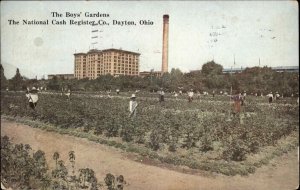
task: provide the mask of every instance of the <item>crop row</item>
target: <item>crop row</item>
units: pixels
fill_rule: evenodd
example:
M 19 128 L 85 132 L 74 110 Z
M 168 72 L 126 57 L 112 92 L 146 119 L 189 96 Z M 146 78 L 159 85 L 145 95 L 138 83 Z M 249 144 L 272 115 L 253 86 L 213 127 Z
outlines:
M 249 101 L 246 105 L 242 107 L 242 113 L 234 117 L 230 115 L 231 107 L 229 101 L 215 101 L 209 100 L 195 101 L 189 104 L 187 101 L 171 100 L 161 103 L 154 99 L 144 98 L 138 99 L 139 105 L 136 118 L 130 118 L 128 111 L 128 100 L 121 98 L 96 98 L 85 96 L 75 96 L 68 100 L 62 96 L 45 94 L 41 95 L 35 112 L 27 106 L 25 95 L 21 94 L 4 94 L 1 99 L 1 113 L 14 116 L 28 117 L 37 120 L 52 124 L 58 127 L 84 131 L 108 138 L 119 138 L 123 141 L 136 143 L 156 151 L 164 152 L 165 151 L 179 153 L 181 149 L 192 150 L 197 154 L 202 154 L 208 152 L 217 152 L 215 159 L 241 161 L 246 159 L 247 154 L 256 153 L 260 147 L 271 145 L 275 145 L 278 139 L 288 135 L 299 128 L 299 106 L 279 104 L 261 104 L 254 101 Z

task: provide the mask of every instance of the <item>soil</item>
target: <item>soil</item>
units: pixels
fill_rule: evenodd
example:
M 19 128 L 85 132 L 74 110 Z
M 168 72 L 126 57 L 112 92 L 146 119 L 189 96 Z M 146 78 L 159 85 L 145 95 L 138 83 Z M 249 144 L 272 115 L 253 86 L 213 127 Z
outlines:
M 127 183 L 124 189 L 137 190 L 143 189 L 148 190 L 209 190 L 213 189 L 218 190 L 237 190 L 241 189 L 248 190 L 293 190 L 298 188 L 299 184 L 299 148 L 272 160 L 269 164 L 257 169 L 255 173 L 248 176 L 226 176 L 218 174 L 208 174 L 207 172 L 191 170 L 187 168 L 181 168 L 159 163 L 149 160 L 141 160 L 137 161 L 138 156 L 132 153 L 127 153 L 117 149 L 92 142 L 85 139 L 45 131 L 28 126 L 23 124 L 19 124 L 11 121 L 1 120 L 1 136 L 6 135 L 10 137 L 13 143 L 31 144 L 33 151 L 42 150 L 45 152 L 48 163 L 51 169 L 55 167 L 55 162 L 51 157 L 56 150 L 60 155 L 60 159 L 63 159 L 68 168 L 72 168 L 68 159 L 68 152 L 72 150 L 75 151 L 76 160 L 75 161 L 75 169 L 84 168 L 90 168 L 94 170 L 99 181 L 102 181 L 107 173 L 111 173 L 116 176 L 123 175 Z

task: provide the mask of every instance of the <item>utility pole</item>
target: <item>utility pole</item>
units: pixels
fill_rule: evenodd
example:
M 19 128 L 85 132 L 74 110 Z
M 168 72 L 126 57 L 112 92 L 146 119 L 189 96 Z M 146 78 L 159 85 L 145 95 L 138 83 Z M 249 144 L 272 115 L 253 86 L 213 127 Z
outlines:
M 103 37 L 102 36 L 98 36 L 97 32 L 98 33 L 104 32 L 101 30 L 99 31 L 98 29 L 94 29 L 90 32 L 92 33 L 91 37 L 91 41 L 92 49 L 95 49 L 95 44 L 98 44 L 99 39 Z M 95 40 L 97 41 L 92 41 Z
M 227 121 L 231 121 L 231 108 L 232 100 L 231 102 L 232 98 L 232 83 L 231 81 L 230 94 L 229 99 L 230 97 L 229 104 L 229 116 Z M 231 76 L 230 78 L 232 79 L 232 69 L 234 67 L 231 66 L 230 76 Z M 235 53 L 234 55 L 234 64 L 233 64 L 235 68 L 236 61 L 235 63 Z

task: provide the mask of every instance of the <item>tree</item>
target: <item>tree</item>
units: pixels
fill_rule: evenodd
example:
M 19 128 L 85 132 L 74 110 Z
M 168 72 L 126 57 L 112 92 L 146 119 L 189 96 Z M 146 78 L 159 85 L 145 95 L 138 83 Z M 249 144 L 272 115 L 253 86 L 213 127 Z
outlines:
M 179 84 L 182 80 L 183 76 L 183 74 L 180 69 L 177 68 L 177 69 L 172 68 L 170 74 L 170 90 L 172 91 L 177 90 L 177 88 Z
M 15 76 L 11 79 L 11 86 L 12 84 L 11 88 L 16 91 L 17 90 L 21 90 L 23 81 L 23 77 L 22 77 L 18 68 L 17 68 Z
M 1 89 L 5 89 L 7 85 L 7 80 L 4 74 L 4 69 L 1 63 L 0 65 L 1 69 L 0 67 L 1 71 Z
M 202 70 L 201 72 L 205 75 L 218 75 L 222 74 L 223 68 L 223 66 L 214 62 L 215 61 L 211 61 L 206 63 L 202 66 Z
M 60 86 L 57 76 L 54 76 L 49 82 L 47 86 L 48 89 L 53 90 L 60 90 Z

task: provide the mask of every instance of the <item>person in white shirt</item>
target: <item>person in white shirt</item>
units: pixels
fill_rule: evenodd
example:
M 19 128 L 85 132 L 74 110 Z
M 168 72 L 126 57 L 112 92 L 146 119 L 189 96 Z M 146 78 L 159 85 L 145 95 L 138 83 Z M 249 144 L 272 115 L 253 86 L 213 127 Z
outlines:
M 177 101 L 178 94 L 175 92 L 174 96 Z
M 274 97 L 271 91 L 267 96 L 270 104 L 271 103 L 272 103 Z
M 159 102 L 164 102 L 164 96 L 165 94 L 163 90 L 161 89 L 159 92 Z
M 130 113 L 129 117 L 136 117 L 136 115 L 138 103 L 137 103 L 135 94 L 132 94 L 131 99 L 130 97 L 129 108 Z
M 33 88 L 28 92 L 30 93 L 26 95 L 28 99 L 30 108 L 32 108 L 34 111 L 37 105 L 38 99 L 38 91 L 35 87 L 31 87 Z
M 280 95 L 277 91 L 275 95 L 275 100 L 276 100 L 280 99 Z
M 194 93 L 192 88 L 188 93 L 188 101 L 191 102 L 192 102 Z
M 68 98 L 69 101 L 70 99 L 71 92 L 69 88 L 66 94 L 65 94 Z

